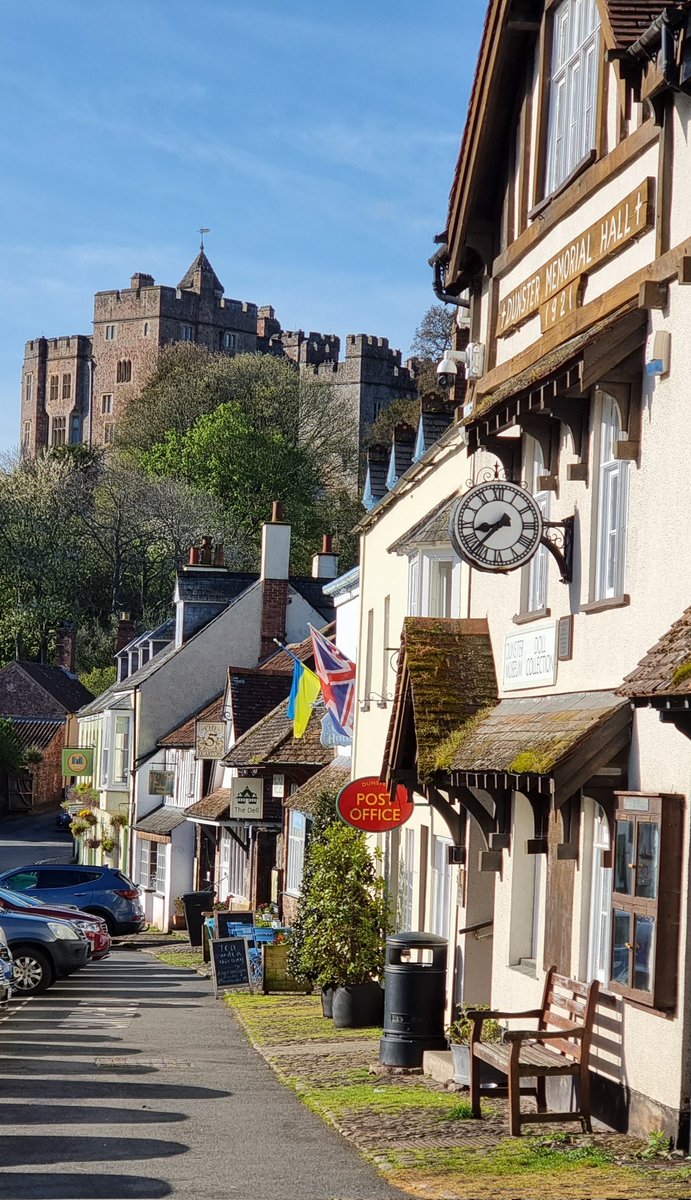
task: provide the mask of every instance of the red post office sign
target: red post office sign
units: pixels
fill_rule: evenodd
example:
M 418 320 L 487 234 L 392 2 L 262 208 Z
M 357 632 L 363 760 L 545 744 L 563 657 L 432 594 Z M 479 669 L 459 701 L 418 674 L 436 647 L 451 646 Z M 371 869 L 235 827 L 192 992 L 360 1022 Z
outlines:
M 385 832 L 403 825 L 412 815 L 414 808 L 407 789 L 402 785 L 397 785 L 392 796 L 381 781 L 374 776 L 351 781 L 338 795 L 336 805 L 339 815 L 343 821 L 356 828 L 368 832 Z

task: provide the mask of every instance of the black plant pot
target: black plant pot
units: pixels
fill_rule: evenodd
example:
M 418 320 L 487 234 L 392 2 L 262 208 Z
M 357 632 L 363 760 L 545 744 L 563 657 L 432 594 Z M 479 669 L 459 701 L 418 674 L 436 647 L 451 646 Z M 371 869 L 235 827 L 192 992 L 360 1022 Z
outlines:
M 377 981 L 369 981 L 362 984 L 335 988 L 333 998 L 333 1020 L 336 1028 L 355 1028 L 382 1025 L 384 1012 L 384 991 Z
M 322 1013 L 325 1018 L 332 1018 L 333 1014 L 333 1009 L 332 1011 L 334 988 L 331 986 L 321 988 L 321 993 Z

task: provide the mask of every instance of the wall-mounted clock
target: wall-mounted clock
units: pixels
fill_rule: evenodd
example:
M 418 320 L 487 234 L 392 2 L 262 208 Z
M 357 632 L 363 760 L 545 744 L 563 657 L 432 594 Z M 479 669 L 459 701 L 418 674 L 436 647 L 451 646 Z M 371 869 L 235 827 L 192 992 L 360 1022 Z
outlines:
M 537 550 L 543 535 L 543 520 L 540 508 L 533 496 L 523 487 L 518 484 L 498 479 L 472 486 L 458 501 L 451 514 L 449 530 L 452 543 L 460 556 L 471 566 L 484 571 L 509 571 L 520 567 L 530 560 Z

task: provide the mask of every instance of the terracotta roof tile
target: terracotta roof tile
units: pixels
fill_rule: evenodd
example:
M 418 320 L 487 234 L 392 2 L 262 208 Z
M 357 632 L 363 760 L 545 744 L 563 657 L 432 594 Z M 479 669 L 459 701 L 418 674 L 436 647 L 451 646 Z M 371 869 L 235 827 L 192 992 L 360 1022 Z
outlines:
M 634 699 L 659 696 L 679 696 L 691 694 L 691 607 L 683 614 L 646 654 L 635 669 L 626 678 L 616 694 Z
M 230 788 L 220 788 L 204 797 L 184 810 L 186 817 L 210 820 L 220 820 L 228 817 L 230 800 Z

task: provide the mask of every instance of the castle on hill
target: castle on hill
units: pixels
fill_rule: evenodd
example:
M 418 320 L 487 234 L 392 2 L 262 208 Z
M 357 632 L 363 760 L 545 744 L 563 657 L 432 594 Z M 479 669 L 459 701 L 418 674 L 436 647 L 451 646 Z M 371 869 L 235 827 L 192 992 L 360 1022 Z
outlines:
M 364 335 L 347 336 L 344 360 L 340 360 L 341 340 L 334 334 L 283 330 L 273 308 L 227 297 L 203 247 L 176 287 L 157 284 L 151 274 L 134 273 L 127 289 L 96 292 L 94 299 L 93 333 L 33 339 L 26 343 L 22 374 L 21 447 L 24 454 L 33 456 L 45 448 L 78 443 L 101 447 L 113 442 L 115 425 L 127 402 L 138 394 L 154 367 L 162 347 L 178 342 L 193 342 L 224 354 L 263 352 L 289 358 L 303 372 L 328 381 L 357 424 L 360 442 L 376 416 L 396 399 L 408 399 L 416 394 L 412 363 L 403 364 L 401 352 L 390 348 L 387 339 Z

